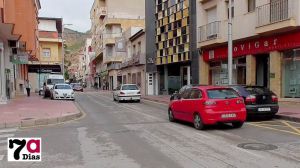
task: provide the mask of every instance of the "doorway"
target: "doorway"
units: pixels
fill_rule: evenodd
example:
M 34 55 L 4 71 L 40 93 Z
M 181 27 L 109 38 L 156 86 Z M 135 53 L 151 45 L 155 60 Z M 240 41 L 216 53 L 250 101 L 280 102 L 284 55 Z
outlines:
M 256 85 L 260 86 L 269 87 L 269 58 L 270 60 L 269 54 L 263 54 L 261 55 L 257 55 L 256 58 Z

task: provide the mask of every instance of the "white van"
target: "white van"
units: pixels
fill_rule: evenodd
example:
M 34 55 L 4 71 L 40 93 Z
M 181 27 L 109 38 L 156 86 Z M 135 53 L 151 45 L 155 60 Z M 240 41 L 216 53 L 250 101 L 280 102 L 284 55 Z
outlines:
M 61 84 L 65 83 L 64 76 L 59 74 L 49 74 L 48 77 L 46 77 L 44 84 L 45 85 L 44 88 L 44 97 L 50 97 L 50 90 L 53 88 L 54 84 Z

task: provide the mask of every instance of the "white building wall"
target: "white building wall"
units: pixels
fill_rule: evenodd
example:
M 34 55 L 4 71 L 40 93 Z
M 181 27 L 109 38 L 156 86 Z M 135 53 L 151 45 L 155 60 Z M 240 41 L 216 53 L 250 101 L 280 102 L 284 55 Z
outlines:
M 57 31 L 56 25 L 56 21 L 54 20 L 41 20 L 43 19 L 39 20 L 40 24 L 39 22 L 38 28 L 39 30 L 44 31 Z

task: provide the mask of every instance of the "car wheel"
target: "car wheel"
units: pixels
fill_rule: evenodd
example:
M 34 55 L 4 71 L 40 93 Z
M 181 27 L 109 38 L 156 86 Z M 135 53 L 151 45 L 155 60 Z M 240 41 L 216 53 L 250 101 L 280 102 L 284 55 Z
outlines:
M 194 116 L 194 125 L 195 129 L 199 130 L 203 130 L 204 129 L 204 125 L 200 116 L 197 112 Z
M 244 122 L 233 122 L 232 125 L 234 128 L 241 128 L 243 126 Z
M 138 100 L 135 102 L 140 103 L 141 100 Z
M 170 122 L 175 122 L 175 119 L 173 113 L 171 109 L 169 109 L 168 112 L 168 117 Z
M 121 98 L 118 98 L 118 103 L 119 103 L 123 102 L 119 99 Z

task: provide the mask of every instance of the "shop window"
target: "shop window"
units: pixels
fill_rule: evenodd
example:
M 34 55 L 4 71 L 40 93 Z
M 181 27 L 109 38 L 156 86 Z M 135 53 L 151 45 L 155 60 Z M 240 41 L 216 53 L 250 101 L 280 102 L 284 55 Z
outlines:
M 286 98 L 300 98 L 300 49 L 296 50 L 293 50 L 287 51 L 283 53 L 283 63 L 282 67 L 283 73 L 282 81 L 283 85 L 282 90 L 283 96 Z

